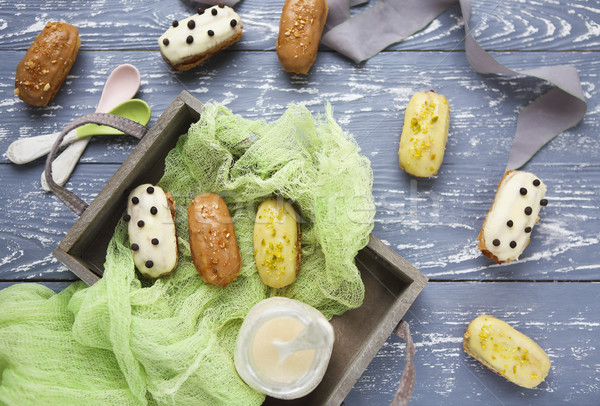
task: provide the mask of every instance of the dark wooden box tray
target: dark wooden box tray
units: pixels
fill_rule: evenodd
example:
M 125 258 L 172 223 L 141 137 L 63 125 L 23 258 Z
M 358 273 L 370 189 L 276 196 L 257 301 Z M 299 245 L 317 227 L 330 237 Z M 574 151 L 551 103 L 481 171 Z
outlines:
M 372 234 L 368 245 L 357 254 L 356 262 L 365 285 L 365 298 L 362 306 L 332 320 L 336 336 L 331 362 L 322 383 L 307 397 L 293 401 L 284 401 L 268 398 L 265 405 L 339 405 L 343 400 L 391 333 L 427 282 L 427 278 L 414 267 Z M 124 210 L 127 191 L 141 183 L 155 183 L 163 176 L 165 156 L 175 145 L 180 135 L 186 133 L 190 125 L 199 119 L 203 105 L 185 90 L 171 104 L 96 197 L 53 252 L 54 256 L 90 286 L 102 276 L 107 245 Z

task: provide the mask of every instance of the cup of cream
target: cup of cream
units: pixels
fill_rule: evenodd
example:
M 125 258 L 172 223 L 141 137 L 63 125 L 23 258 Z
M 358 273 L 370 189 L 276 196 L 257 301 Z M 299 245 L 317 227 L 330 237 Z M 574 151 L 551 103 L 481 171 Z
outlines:
M 241 378 L 252 388 L 271 397 L 282 399 L 295 399 L 306 395 L 312 391 L 322 380 L 330 360 L 334 339 L 333 327 L 318 310 L 302 302 L 282 297 L 272 297 L 257 303 L 250 311 L 244 320 L 237 338 L 234 359 L 236 369 Z

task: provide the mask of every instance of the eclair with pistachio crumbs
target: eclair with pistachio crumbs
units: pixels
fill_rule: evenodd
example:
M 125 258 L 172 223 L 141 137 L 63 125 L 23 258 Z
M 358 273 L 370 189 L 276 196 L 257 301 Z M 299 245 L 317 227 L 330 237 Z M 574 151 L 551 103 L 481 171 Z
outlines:
M 427 177 L 436 175 L 442 163 L 448 135 L 450 116 L 450 108 L 445 97 L 432 91 L 420 92 L 413 95 L 407 107 L 399 147 L 399 164 L 402 169 L 409 174 L 418 177 Z
M 468 325 L 463 338 L 463 346 L 466 352 L 495 373 L 522 387 L 533 388 L 543 382 L 549 373 L 550 365 L 550 359 L 544 350 L 535 342 L 503 321 L 489 315 L 481 315 L 476 318 Z
M 260 204 L 257 211 L 254 230 L 254 255 L 258 272 L 263 282 L 270 287 L 279 288 L 286 286 L 294 282 L 300 267 L 301 255 L 301 232 L 298 215 L 292 205 L 281 198 L 268 198 Z

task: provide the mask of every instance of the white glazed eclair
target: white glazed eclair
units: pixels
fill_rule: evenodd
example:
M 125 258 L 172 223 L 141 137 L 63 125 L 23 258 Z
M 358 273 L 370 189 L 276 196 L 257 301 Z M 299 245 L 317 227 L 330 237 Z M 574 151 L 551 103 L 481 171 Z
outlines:
M 135 188 L 129 195 L 127 209 L 127 213 L 124 218 L 128 223 L 129 240 L 136 268 L 145 276 L 155 278 L 169 273 L 176 267 L 178 258 L 178 251 L 175 224 L 175 204 L 169 192 L 164 192 L 160 187 L 149 184 L 144 184 Z
M 199 9 L 197 14 L 182 20 L 174 20 L 171 27 L 158 39 L 161 55 L 171 66 L 178 70 L 188 70 L 198 65 L 205 60 L 230 46 L 241 39 L 243 26 L 240 16 L 231 8 L 222 4 L 205 9 Z
M 478 246 L 485 256 L 499 263 L 509 262 L 518 259 L 528 244 L 534 226 L 539 219 L 538 215 L 542 206 L 546 206 L 548 202 L 545 198 L 546 186 L 534 174 L 527 172 L 510 170 L 505 173 L 498 186 L 494 201 L 481 229 L 478 239 Z
M 413 95 L 406 109 L 403 127 L 399 147 L 399 165 L 406 172 L 417 177 L 428 177 L 437 174 L 443 160 L 449 130 L 450 110 L 448 103 L 445 97 L 432 91 L 420 92 Z
M 503 321 L 489 315 L 481 315 L 476 318 L 468 325 L 463 338 L 463 347 L 466 352 L 492 371 L 518 385 L 527 388 L 532 388 L 544 381 L 549 372 L 551 364 L 548 356 L 544 350 L 535 342 Z

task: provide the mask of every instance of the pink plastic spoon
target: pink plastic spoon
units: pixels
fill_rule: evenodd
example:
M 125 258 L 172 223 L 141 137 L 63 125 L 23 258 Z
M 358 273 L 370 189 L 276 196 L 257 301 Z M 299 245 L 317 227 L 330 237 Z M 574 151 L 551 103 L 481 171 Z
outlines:
M 96 113 L 106 113 L 119 104 L 134 97 L 140 86 L 140 74 L 136 67 L 130 64 L 123 64 L 114 69 L 107 79 L 99 102 L 96 109 Z M 54 161 L 52 165 L 52 173 L 54 181 L 59 185 L 63 186 L 66 183 L 84 151 L 91 137 L 89 137 L 72 142 Z M 42 187 L 45 191 L 49 191 L 44 172 L 41 177 Z

